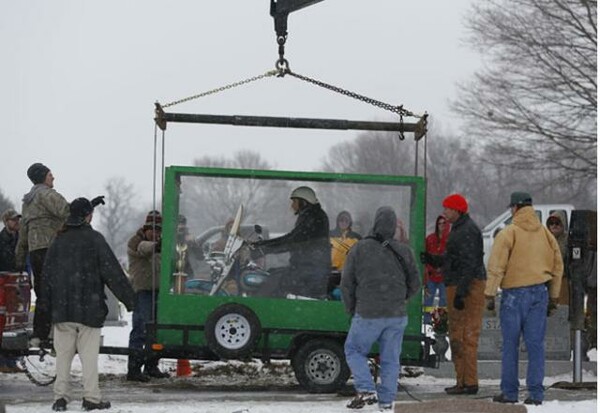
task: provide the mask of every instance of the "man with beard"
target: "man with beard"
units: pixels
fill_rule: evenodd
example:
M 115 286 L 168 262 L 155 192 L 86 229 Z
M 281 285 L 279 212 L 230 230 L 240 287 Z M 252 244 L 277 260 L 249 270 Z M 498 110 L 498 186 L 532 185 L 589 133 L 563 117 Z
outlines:
M 291 232 L 280 237 L 256 242 L 252 244 L 253 248 L 262 250 L 264 254 L 290 252 L 289 267 L 269 269 L 270 275 L 267 282 L 262 287 L 258 295 L 270 297 L 285 297 L 289 294 L 318 299 L 326 299 L 328 278 L 331 271 L 331 248 L 329 240 L 329 223 L 327 215 L 320 204 L 313 189 L 306 186 L 302 186 L 293 190 L 290 196 L 292 212 L 298 216 L 294 227 Z

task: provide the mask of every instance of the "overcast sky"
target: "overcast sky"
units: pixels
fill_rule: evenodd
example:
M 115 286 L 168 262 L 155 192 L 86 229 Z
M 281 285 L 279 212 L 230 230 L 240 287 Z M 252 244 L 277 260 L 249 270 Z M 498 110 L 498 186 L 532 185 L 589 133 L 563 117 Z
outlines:
M 153 102 L 165 103 L 272 70 L 278 53 L 268 0 L 132 1 L 29 0 L 5 2 L 0 17 L 0 48 L 3 56 L 0 68 L 0 134 L 3 144 L 0 165 L 0 189 L 19 209 L 21 196 L 32 186 L 25 173 L 32 162 L 43 162 L 55 173 L 55 188 L 70 201 L 77 196 L 91 197 L 103 193 L 103 186 L 110 177 L 123 176 L 136 187 L 141 202 L 152 200 L 153 143 L 154 139 Z M 289 16 L 286 56 L 293 71 L 420 113 L 428 111 L 439 127 L 458 132 L 459 123 L 449 110 L 449 100 L 455 97 L 457 82 L 468 80 L 480 61 L 465 45 L 464 19 L 472 0 L 326 0 Z M 332 145 L 356 137 L 356 131 L 289 130 L 224 126 L 169 124 L 166 134 L 166 164 L 189 165 L 200 155 L 229 155 L 240 149 L 254 149 L 280 170 L 316 170 Z M 393 114 L 305 83 L 291 77 L 266 79 L 246 86 L 169 108 L 171 112 L 330 118 L 391 121 L 398 120 Z

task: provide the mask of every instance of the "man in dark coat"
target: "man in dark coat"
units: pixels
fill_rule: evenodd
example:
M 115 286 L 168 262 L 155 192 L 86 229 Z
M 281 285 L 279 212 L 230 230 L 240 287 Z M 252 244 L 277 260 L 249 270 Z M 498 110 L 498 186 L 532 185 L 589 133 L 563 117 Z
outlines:
M 321 299 L 326 297 L 328 276 L 331 271 L 331 248 L 329 240 L 329 223 L 327 215 L 321 207 L 314 191 L 310 187 L 302 186 L 293 190 L 290 196 L 292 209 L 298 217 L 292 231 L 287 234 L 277 238 L 256 242 L 252 244 L 254 248 L 260 248 L 265 254 L 290 252 L 289 267 L 272 270 L 268 281 L 259 295 L 284 297 L 290 294 Z
M 105 286 L 109 288 L 122 303 L 132 312 L 135 301 L 135 295 L 120 264 L 102 235 L 90 226 L 93 213 L 92 203 L 85 198 L 77 198 L 70 205 L 70 213 L 63 228 L 58 234 L 48 249 L 43 268 L 44 280 L 42 292 L 37 305 L 50 314 L 54 330 L 54 345 L 56 352 L 56 380 L 54 386 L 55 401 L 52 407 L 54 411 L 65 411 L 70 397 L 70 370 L 73 357 L 77 351 L 81 360 L 83 377 L 83 410 L 105 409 L 110 408 L 110 402 L 102 401 L 98 381 L 98 358 L 100 343 L 100 333 L 108 311 L 106 303 Z M 42 331 L 47 336 L 50 331 Z
M 446 243 L 446 253 L 438 259 L 433 259 L 428 253 L 426 262 L 435 266 L 441 266 L 448 299 L 449 333 L 452 355 L 456 376 L 456 385 L 445 389 L 447 394 L 476 394 L 478 390 L 477 355 L 478 344 L 482 321 L 485 299 L 484 292 L 486 280 L 486 274 L 483 262 L 483 243 L 481 231 L 475 222 L 469 217 L 467 200 L 461 194 L 453 194 L 443 199 L 444 215 L 448 221 L 452 223 L 452 227 Z
M 2 220 L 4 227 L 0 233 L 0 271 L 16 272 L 15 252 L 18 236 L 21 215 L 13 209 L 8 209 L 2 213 Z M 0 355 L 0 372 L 9 373 L 23 372 L 17 365 L 18 358 L 12 357 L 4 357 Z
M 8 209 L 2 213 L 2 219 L 4 227 L 0 233 L 0 271 L 16 271 L 15 251 L 18 239 L 18 234 L 21 215 L 17 213 L 14 209 Z

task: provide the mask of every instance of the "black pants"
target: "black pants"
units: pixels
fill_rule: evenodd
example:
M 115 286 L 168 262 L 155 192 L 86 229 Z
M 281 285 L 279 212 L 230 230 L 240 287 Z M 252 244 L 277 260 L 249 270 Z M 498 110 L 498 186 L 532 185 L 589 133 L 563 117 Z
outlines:
M 327 294 L 327 274 L 318 274 L 318 272 L 311 269 L 307 270 L 291 267 L 282 267 L 278 268 L 269 268 L 269 276 L 266 281 L 257 294 L 256 296 L 285 298 L 289 294 L 319 299 L 325 299 Z
M 33 285 L 37 300 L 41 296 L 43 281 L 44 283 L 42 271 L 45 258 L 48 248 L 35 250 L 30 252 L 30 258 L 33 275 Z M 33 323 L 33 336 L 43 340 L 47 339 L 51 329 L 51 313 L 39 312 L 36 306 Z
M 149 291 L 145 290 L 136 292 L 136 303 L 132 317 L 132 329 L 130 333 L 129 344 L 128 373 L 134 373 L 139 372 L 143 365 L 146 371 L 147 372 L 157 369 L 159 358 L 153 357 L 146 347 L 147 335 L 146 325 L 153 322 L 155 319 L 157 308 L 158 291 Z

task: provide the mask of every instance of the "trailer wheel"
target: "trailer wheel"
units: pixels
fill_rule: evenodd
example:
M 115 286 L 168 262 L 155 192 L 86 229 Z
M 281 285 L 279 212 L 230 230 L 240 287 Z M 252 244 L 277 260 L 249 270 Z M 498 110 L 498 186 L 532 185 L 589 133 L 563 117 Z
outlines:
M 335 392 L 341 388 L 347 381 L 350 375 L 350 371 L 346 363 L 342 344 L 334 340 L 321 338 L 309 340 L 301 346 L 292 358 L 292 365 L 296 377 L 299 383 L 311 393 L 330 393 Z
M 221 306 L 214 310 L 207 318 L 205 328 L 205 336 L 208 347 L 221 358 L 225 359 L 244 358 L 251 355 L 261 335 L 261 328 L 260 323 L 255 313 L 247 307 L 236 303 L 230 303 Z

